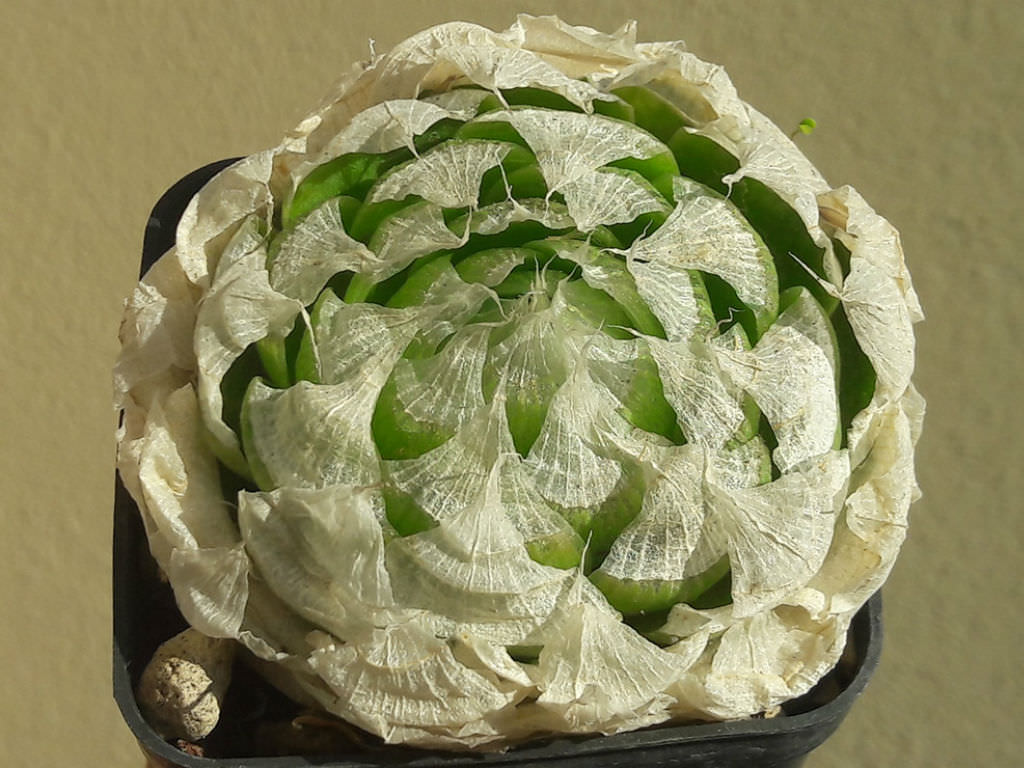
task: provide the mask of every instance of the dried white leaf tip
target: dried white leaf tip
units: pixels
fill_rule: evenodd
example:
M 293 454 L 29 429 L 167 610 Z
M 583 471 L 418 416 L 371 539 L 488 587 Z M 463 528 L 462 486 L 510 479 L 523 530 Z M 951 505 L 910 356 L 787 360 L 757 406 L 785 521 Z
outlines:
M 196 741 L 204 738 L 211 733 L 219 721 L 223 699 L 230 682 L 235 645 L 233 641 L 206 637 L 194 629 L 189 628 L 162 644 L 157 650 L 142 674 L 137 693 L 138 702 L 146 719 L 161 736 Z

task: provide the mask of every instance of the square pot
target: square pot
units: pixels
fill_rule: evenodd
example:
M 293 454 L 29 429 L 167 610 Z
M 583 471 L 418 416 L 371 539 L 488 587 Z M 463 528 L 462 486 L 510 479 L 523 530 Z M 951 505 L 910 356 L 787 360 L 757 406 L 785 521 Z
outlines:
M 367 768 L 400 764 L 412 768 L 460 768 L 464 766 L 503 768 L 549 767 L 588 768 L 635 765 L 686 768 L 778 768 L 801 765 L 805 757 L 833 733 L 867 683 L 878 662 L 882 643 L 880 593 L 871 598 L 851 623 L 846 650 L 837 666 L 807 694 L 784 704 L 778 716 L 720 723 L 659 726 L 610 736 L 558 737 L 501 753 L 467 755 L 380 745 L 368 737 L 362 745 L 342 737 L 341 730 L 316 725 L 309 717 L 302 718 L 300 709 L 241 664 L 236 664 L 235 678 L 225 700 L 220 725 L 201 745 L 174 745 L 163 740 L 142 717 L 134 693 L 142 670 L 158 645 L 185 627 L 168 585 L 162 582 L 151 557 L 137 507 L 118 478 L 116 485 L 113 540 L 113 693 L 127 723 L 152 765 L 188 768 L 297 768 L 309 766 L 328 768 Z M 190 199 L 208 180 L 235 160 L 223 160 L 200 168 L 178 181 L 156 202 L 146 227 L 141 266 L 142 274 L 173 245 L 177 223 Z M 305 754 L 280 755 L 282 733 L 298 733 L 295 717 L 306 724 Z

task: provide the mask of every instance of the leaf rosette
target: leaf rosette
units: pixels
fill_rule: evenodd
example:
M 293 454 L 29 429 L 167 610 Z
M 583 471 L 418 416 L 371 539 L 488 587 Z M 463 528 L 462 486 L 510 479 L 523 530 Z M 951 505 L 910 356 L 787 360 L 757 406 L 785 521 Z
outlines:
M 118 467 L 144 518 L 151 547 L 188 622 L 208 636 L 236 638 L 284 689 L 392 742 L 451 748 L 501 747 L 545 732 L 611 733 L 674 719 L 745 718 L 808 691 L 838 660 L 851 616 L 884 581 L 903 538 L 915 486 L 912 455 L 925 408 L 911 384 L 915 322 L 922 318 L 895 230 L 850 187 L 831 188 L 782 131 L 738 97 L 723 70 L 688 53 L 681 43 L 636 43 L 632 24 L 610 35 L 524 15 L 505 33 L 456 22 L 429 29 L 354 70 L 277 148 L 247 157 L 219 174 L 189 203 L 172 249 L 149 271 L 129 301 L 115 377 L 122 418 Z

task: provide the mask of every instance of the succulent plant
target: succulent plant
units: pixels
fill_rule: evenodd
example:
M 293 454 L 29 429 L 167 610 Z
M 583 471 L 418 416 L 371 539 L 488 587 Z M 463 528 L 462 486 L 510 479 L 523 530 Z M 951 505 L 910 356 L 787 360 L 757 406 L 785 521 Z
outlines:
M 128 303 L 117 370 L 120 473 L 144 516 L 151 549 L 190 624 L 209 637 L 234 638 L 282 689 L 393 742 L 432 747 L 495 749 L 545 733 L 611 733 L 675 719 L 729 719 L 767 711 L 813 686 L 838 660 L 851 616 L 884 581 L 903 538 L 915 486 L 912 457 L 925 405 L 911 384 L 915 322 L 922 318 L 896 233 L 851 187 L 831 188 L 782 130 L 738 98 L 725 72 L 673 43 L 637 43 L 631 24 L 611 34 L 526 15 L 502 34 L 461 22 L 434 27 L 357 67 L 277 148 L 246 157 L 215 177 L 186 208 L 173 248 L 148 272 Z

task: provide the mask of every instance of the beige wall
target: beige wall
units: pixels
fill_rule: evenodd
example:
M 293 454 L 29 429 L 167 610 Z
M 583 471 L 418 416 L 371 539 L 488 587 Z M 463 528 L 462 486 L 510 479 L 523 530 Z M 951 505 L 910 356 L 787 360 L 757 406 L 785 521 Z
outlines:
M 352 2 L 15 2 L 3 12 L 0 269 L 0 515 L 0 653 L 4 683 L 0 697 L 0 765 L 139 767 L 142 763 L 111 700 L 109 672 L 109 554 L 113 448 L 109 377 L 122 299 L 132 287 L 147 210 L 166 186 L 199 164 L 272 146 L 352 60 L 365 57 L 369 36 L 383 49 L 426 25 L 458 18 L 507 27 L 515 5 L 477 0 L 357 4 Z M 914 507 L 910 540 L 886 590 L 887 645 L 878 675 L 837 737 L 810 759 L 811 767 L 1017 765 L 1024 714 L 1018 693 L 1024 597 L 1019 576 L 1024 420 L 1020 403 L 1024 285 L 1021 185 L 1024 169 L 1022 102 L 1024 5 L 1001 1 L 728 1 L 522 2 L 517 10 L 559 13 L 568 20 L 607 29 L 635 16 L 643 39 L 685 39 L 697 54 L 725 64 L 743 95 L 785 127 L 810 114 L 820 128 L 801 143 L 833 184 L 852 183 L 899 228 L 929 320 L 919 328 L 919 387 L 929 399 L 930 414 L 919 454 L 919 477 L 926 497 Z

